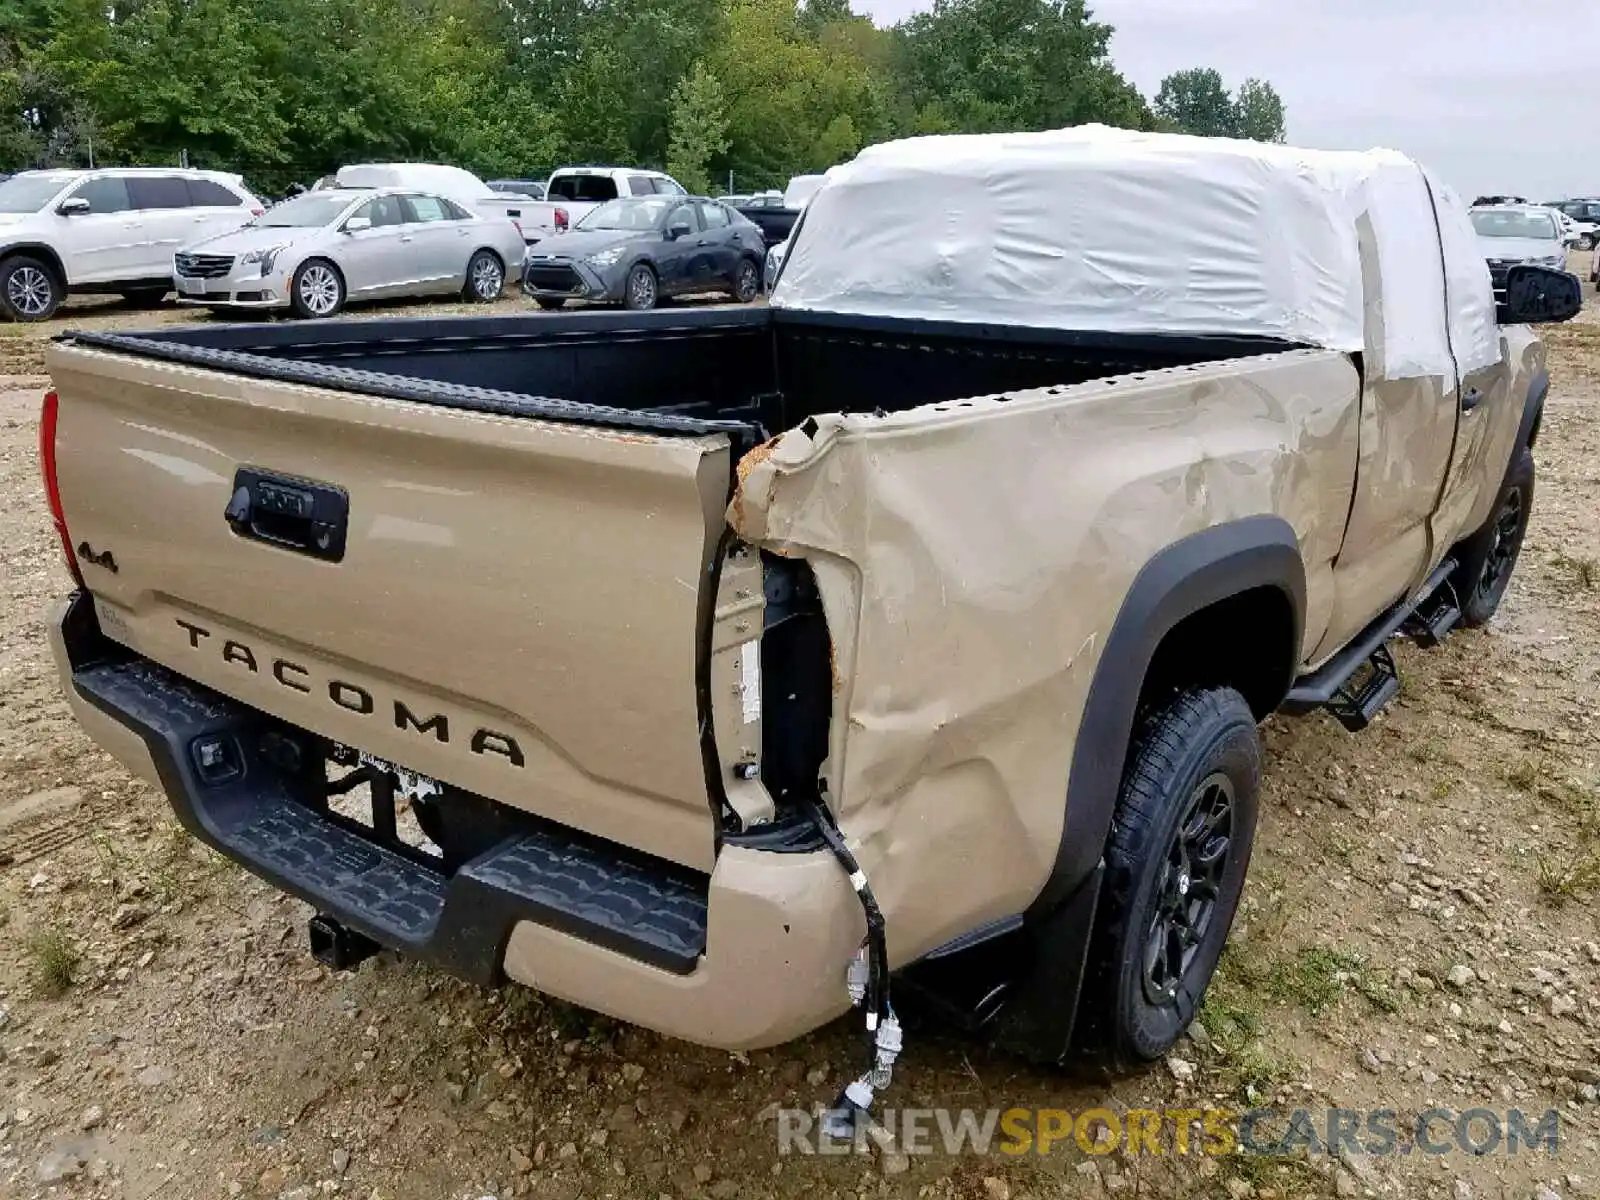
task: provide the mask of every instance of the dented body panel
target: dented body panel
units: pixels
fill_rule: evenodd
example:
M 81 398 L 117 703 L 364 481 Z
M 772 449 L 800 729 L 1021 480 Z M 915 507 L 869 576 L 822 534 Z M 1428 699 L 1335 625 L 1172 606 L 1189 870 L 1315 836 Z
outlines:
M 1192 532 L 1255 515 L 1280 515 L 1292 526 L 1306 560 L 1306 644 L 1319 640 L 1332 604 L 1332 573 L 1356 472 L 1358 376 L 1346 355 L 1308 351 L 943 404 L 899 414 L 819 417 L 812 433 L 790 431 L 746 473 L 729 512 L 735 532 L 754 543 L 810 561 L 824 595 L 838 674 L 827 775 L 835 810 L 888 914 L 891 958 L 903 963 L 985 922 L 1026 911 L 1051 875 L 1072 797 L 1066 787 L 1075 733 L 1113 621 L 1136 574 L 1153 555 Z M 954 871 L 962 888 L 944 886 Z
M 1544 372 L 1542 348 L 1525 329 L 1504 329 L 1504 362 L 1464 380 L 1482 399 L 1465 407 L 1454 380 L 1376 381 L 1357 355 L 1240 343 L 1064 339 L 789 316 L 662 313 L 487 323 L 395 323 L 386 336 L 205 328 L 110 345 L 68 340 L 52 347 L 61 503 L 87 591 L 51 624 L 71 707 L 99 743 L 168 791 L 186 824 L 253 869 L 278 878 L 238 848 L 170 744 L 108 698 L 105 674 L 157 667 L 186 705 L 318 755 L 335 743 L 439 781 L 449 813 L 488 814 L 496 836 L 571 839 L 572 891 L 528 899 L 515 878 L 485 893 L 497 846 L 467 842 L 420 892 L 442 905 L 438 928 L 467 930 L 443 947 L 427 927 L 406 945 L 454 970 L 466 963 L 672 1035 L 729 1048 L 771 1045 L 817 1027 L 848 1007 L 840 976 L 867 929 L 853 884 L 808 824 L 812 803 L 830 813 L 881 907 L 894 968 L 959 942 L 1063 913 L 1087 923 L 1136 702 L 1166 633 L 1211 605 L 1253 595 L 1272 619 L 1226 653 L 1263 665 L 1247 698 L 1262 717 L 1292 682 L 1412 590 L 1488 513 Z M 241 469 L 334 489 L 349 501 L 344 540 L 325 553 L 251 536 L 235 510 Z M 296 894 L 363 929 L 345 894 L 309 881 Z M 470 385 L 517 363 L 519 396 Z M 685 969 L 668 970 L 629 942 L 688 952 Z M 360 882 L 366 845 L 345 830 L 342 856 Z M 655 892 L 611 888 L 612 879 L 661 881 Z M 381 365 L 392 358 L 410 372 L 386 387 Z

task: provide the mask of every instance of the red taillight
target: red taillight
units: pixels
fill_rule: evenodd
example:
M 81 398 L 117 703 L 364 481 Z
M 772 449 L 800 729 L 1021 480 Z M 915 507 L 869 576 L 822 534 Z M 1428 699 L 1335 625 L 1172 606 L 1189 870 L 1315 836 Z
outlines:
M 76 555 L 68 532 L 61 501 L 57 473 L 56 442 L 59 402 L 58 394 L 52 390 L 45 394 L 41 411 L 39 434 L 39 459 L 48 506 L 69 570 L 80 588 L 85 586 Z
M 553 219 L 555 228 L 563 231 L 569 229 L 569 214 L 564 208 L 558 207 L 554 209 Z

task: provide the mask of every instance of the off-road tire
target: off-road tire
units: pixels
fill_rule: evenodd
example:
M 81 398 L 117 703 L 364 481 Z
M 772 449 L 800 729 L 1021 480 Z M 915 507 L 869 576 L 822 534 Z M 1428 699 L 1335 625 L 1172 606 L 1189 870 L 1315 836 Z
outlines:
M 535 300 L 540 309 L 547 311 L 555 311 L 563 309 L 565 305 L 565 300 L 551 297 L 536 297 Z
M 27 254 L 17 254 L 0 261 L 0 314 L 13 321 L 33 322 L 46 320 L 53 316 L 64 299 L 66 290 L 62 281 L 49 264 Z
M 631 269 L 625 282 L 623 303 L 625 308 L 636 311 L 643 311 L 653 309 L 659 304 L 659 282 L 652 268 L 644 264 L 638 264 Z M 642 278 L 648 278 L 648 289 L 642 282 Z
M 1185 690 L 1140 717 L 1130 749 L 1105 854 L 1106 869 L 1080 998 L 1077 1040 L 1082 1048 L 1119 1070 L 1165 1056 L 1191 1023 L 1202 1003 L 1240 899 L 1256 828 L 1261 756 L 1255 717 L 1242 695 L 1230 688 Z M 1174 923 L 1162 916 L 1179 910 L 1201 928 L 1189 930 L 1195 940 L 1178 943 Z M 1207 870 L 1208 854 L 1186 855 L 1186 832 L 1203 852 L 1217 848 L 1219 835 L 1227 838 L 1216 864 Z M 1225 801 L 1225 822 L 1207 834 L 1207 815 L 1217 810 L 1220 798 Z M 1169 982 L 1171 991 L 1153 1000 L 1161 982 Z M 1178 967 L 1163 972 L 1152 961 Z
M 301 264 L 293 274 L 290 287 L 291 306 L 295 315 L 302 318 L 324 318 L 334 316 L 343 309 L 347 300 L 347 294 L 345 282 L 337 267 L 327 259 L 312 258 Z M 313 303 L 303 292 L 303 283 L 312 272 L 327 272 L 335 285 L 330 306 L 323 309 L 319 303 Z M 317 274 L 317 280 L 323 279 L 323 275 Z
M 750 303 L 759 296 L 762 286 L 762 268 L 752 259 L 742 257 L 735 271 L 732 292 L 734 299 L 740 303 Z
M 1482 626 L 1492 618 L 1504 597 L 1522 549 L 1534 499 L 1535 465 L 1530 448 L 1519 447 L 1498 493 L 1491 514 L 1484 527 L 1458 545 L 1455 552 L 1458 565 L 1451 578 L 1462 613 L 1461 623 L 1468 627 Z

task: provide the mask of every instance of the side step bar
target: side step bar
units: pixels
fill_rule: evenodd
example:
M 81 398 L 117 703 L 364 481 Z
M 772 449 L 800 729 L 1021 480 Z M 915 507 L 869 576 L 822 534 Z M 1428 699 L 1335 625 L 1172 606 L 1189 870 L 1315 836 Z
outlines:
M 1381 614 L 1345 647 L 1317 670 L 1298 679 L 1280 709 L 1289 714 L 1302 714 L 1326 707 L 1349 731 L 1358 732 L 1366 728 L 1400 690 L 1400 677 L 1387 643 L 1395 634 L 1404 633 L 1424 646 L 1435 646 L 1461 619 L 1461 610 L 1448 579 L 1457 566 L 1453 559 L 1447 559 L 1434 570 L 1415 597 L 1403 600 Z

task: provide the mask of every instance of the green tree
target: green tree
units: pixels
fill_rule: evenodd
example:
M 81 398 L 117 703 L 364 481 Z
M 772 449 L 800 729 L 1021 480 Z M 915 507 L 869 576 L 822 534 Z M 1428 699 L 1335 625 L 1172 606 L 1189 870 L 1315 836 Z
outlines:
M 691 192 L 703 194 L 710 191 L 711 180 L 708 172 L 713 159 L 725 153 L 729 147 L 726 103 L 721 84 L 703 62 L 697 62 L 690 74 L 683 79 L 673 91 L 671 101 L 670 139 L 667 157 L 667 170 Z
M 1220 73 L 1210 68 L 1193 68 L 1168 75 L 1162 82 L 1154 102 L 1156 117 L 1175 131 L 1202 136 L 1233 136 L 1236 129 L 1236 117 L 1234 104 L 1223 83 Z
M 1283 143 L 1287 136 L 1284 104 L 1271 83 L 1251 77 L 1239 87 L 1234 104 L 1235 114 L 1234 123 L 1236 136 L 1266 142 Z
M 1116 72 L 1107 54 L 1111 27 L 1091 20 L 1084 0 L 934 0 L 933 7 L 898 25 L 896 67 L 903 92 L 902 105 L 919 129 L 951 128 L 972 132 L 1044 129 L 1094 121 L 1147 128 L 1151 114 L 1137 90 Z

